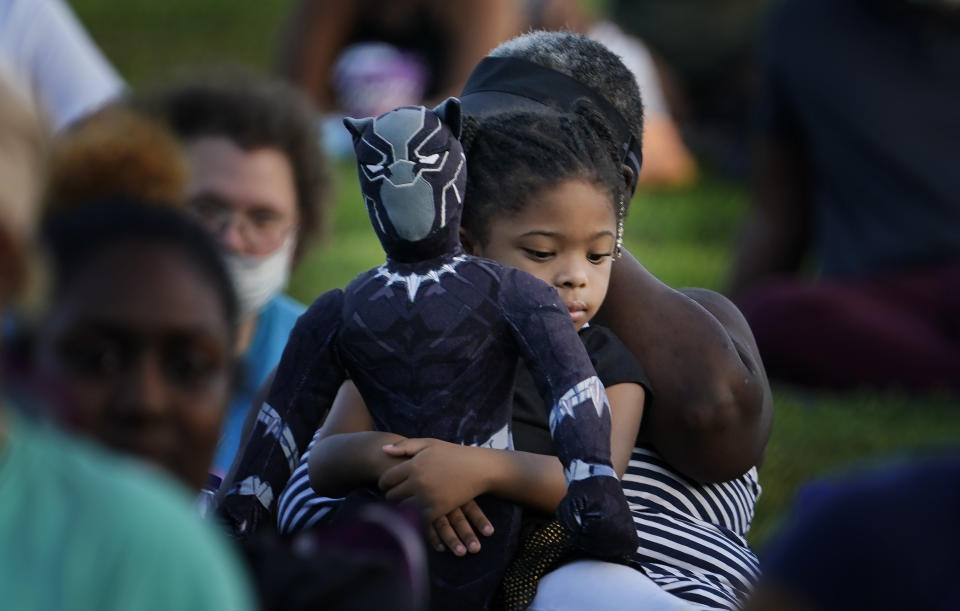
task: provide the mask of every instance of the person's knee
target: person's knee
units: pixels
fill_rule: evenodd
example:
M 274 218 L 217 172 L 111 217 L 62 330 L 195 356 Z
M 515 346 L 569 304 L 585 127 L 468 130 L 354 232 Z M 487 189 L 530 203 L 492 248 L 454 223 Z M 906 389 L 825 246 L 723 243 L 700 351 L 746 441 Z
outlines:
M 536 597 L 530 607 L 530 611 L 576 611 L 580 610 L 601 611 L 640 608 L 657 611 L 677 611 L 691 609 L 688 604 L 665 591 L 640 571 L 623 565 L 591 560 L 581 560 L 563 566 L 541 578 Z

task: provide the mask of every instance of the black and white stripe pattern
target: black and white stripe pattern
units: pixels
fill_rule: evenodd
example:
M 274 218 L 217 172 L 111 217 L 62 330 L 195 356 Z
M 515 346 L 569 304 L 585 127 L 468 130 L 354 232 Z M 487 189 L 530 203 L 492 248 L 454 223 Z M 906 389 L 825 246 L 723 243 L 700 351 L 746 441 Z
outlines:
M 622 486 L 629 502 L 641 543 L 630 562 L 668 592 L 703 609 L 738 609 L 759 577 L 759 563 L 745 539 L 754 515 L 754 507 L 760 493 L 756 467 L 736 480 L 715 484 L 699 484 L 678 474 L 651 448 L 642 446 L 634 449 Z M 310 487 L 307 466 L 309 455 L 308 448 L 280 497 L 278 509 L 278 531 L 283 534 L 292 534 L 320 523 L 342 500 L 317 496 Z
M 755 503 L 761 492 L 755 467 L 736 480 L 714 484 L 700 484 L 675 473 L 651 447 L 635 447 L 622 482 L 641 541 L 631 561 L 665 590 L 702 608 L 711 609 L 738 609 L 759 577 L 759 562 L 744 538 L 753 519 Z
M 340 503 L 343 499 L 323 497 L 316 494 L 310 485 L 308 470 L 310 451 L 315 443 L 320 431 L 318 430 L 300 460 L 286 486 L 279 498 L 278 504 L 277 527 L 280 533 L 286 535 L 294 534 L 317 524 Z

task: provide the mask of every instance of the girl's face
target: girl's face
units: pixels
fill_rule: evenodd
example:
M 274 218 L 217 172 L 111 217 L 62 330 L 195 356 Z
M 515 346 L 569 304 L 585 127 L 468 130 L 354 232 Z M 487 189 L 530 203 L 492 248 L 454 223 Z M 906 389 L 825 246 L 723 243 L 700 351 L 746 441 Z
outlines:
M 231 391 L 232 366 L 231 355 L 232 332 L 217 293 L 208 280 L 180 253 L 165 245 L 124 243 L 109 247 L 89 260 L 66 285 L 42 332 L 39 359 L 43 372 L 65 392 L 64 417 L 73 425 L 107 445 L 163 467 L 188 485 L 198 489 L 205 481 Z
M 495 216 L 490 220 L 486 245 L 474 244 L 472 254 L 492 259 L 527 272 L 555 287 L 569 311 L 577 331 L 593 317 L 601 305 L 607 292 L 616 237 L 616 217 L 608 193 L 589 182 L 581 180 L 567 180 L 539 192 L 516 214 Z

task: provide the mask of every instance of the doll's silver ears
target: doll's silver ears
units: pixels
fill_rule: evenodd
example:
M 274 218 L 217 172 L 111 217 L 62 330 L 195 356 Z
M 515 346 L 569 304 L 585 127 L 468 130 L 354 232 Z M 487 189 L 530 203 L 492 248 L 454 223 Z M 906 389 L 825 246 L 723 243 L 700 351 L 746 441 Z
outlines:
M 433 112 L 446 124 L 453 134 L 455 138 L 459 139 L 462 132 L 462 116 L 461 103 L 459 99 L 455 97 L 449 97 L 433 109 Z
M 344 117 L 343 123 L 346 128 L 351 134 L 355 143 L 359 140 L 366 129 L 369 126 L 374 122 L 374 118 L 368 118 L 356 119 L 348 117 Z

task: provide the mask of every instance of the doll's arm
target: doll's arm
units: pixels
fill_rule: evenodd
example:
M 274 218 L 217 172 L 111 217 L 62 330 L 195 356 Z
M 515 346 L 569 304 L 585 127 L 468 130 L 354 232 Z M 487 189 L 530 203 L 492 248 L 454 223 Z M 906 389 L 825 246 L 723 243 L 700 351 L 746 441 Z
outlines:
M 324 418 L 345 376 L 345 372 L 339 362 L 335 345 L 341 322 L 343 291 L 335 290 L 323 295 L 298 319 L 282 356 L 267 399 L 260 407 L 250 437 L 231 469 L 233 480 L 226 483 L 218 511 L 238 537 L 245 537 L 256 530 L 261 520 L 273 512 L 275 500 L 295 468 L 301 454 L 305 450 Z
M 516 343 L 544 397 L 550 397 L 552 405 L 549 422 L 556 452 L 564 469 L 568 489 L 556 512 L 559 521 L 574 537 L 576 544 L 594 555 L 609 557 L 624 556 L 636 549 L 637 538 L 628 506 L 610 459 L 610 411 L 608 397 L 576 332 L 567 310 L 560 301 L 554 289 L 534 277 L 509 268 L 502 275 L 500 301 L 504 317 L 513 332 Z

